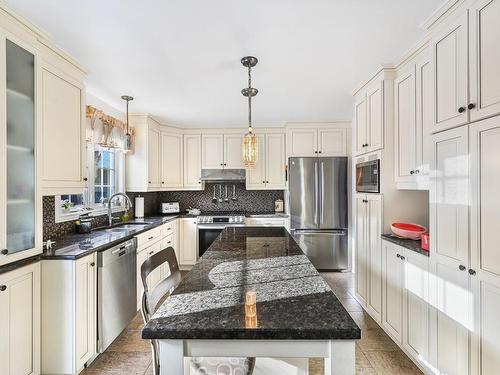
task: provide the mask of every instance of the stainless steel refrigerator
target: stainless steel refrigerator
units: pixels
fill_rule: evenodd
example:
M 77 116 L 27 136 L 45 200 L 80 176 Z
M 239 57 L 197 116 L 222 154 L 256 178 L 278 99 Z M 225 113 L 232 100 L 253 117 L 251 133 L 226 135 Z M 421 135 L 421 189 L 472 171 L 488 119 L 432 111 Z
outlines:
M 291 157 L 289 161 L 289 202 L 291 221 L 291 232 L 297 242 L 316 268 L 320 270 L 348 270 L 348 218 L 347 185 L 347 157 Z

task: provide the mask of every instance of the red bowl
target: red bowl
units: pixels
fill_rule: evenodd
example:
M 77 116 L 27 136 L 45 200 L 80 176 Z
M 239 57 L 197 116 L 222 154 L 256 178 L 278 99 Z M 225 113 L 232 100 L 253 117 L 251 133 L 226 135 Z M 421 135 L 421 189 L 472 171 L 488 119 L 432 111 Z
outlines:
M 420 239 L 421 235 L 427 231 L 425 227 L 417 224 L 407 223 L 392 223 L 391 228 L 392 232 L 397 236 L 410 239 L 416 240 Z

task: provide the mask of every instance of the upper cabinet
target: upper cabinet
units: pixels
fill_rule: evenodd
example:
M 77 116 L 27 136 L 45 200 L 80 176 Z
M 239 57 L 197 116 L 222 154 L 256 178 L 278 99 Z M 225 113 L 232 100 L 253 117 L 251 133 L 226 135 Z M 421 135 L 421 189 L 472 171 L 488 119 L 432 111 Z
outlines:
M 285 149 L 285 134 L 280 133 L 257 134 L 258 144 L 258 159 L 255 167 L 246 169 L 246 187 L 248 190 L 269 189 L 286 189 L 286 179 L 285 172 L 286 168 Z
M 161 158 L 160 162 L 161 166 L 161 187 L 168 188 L 182 188 L 184 183 L 183 176 L 183 135 L 161 131 Z
M 348 128 L 350 128 L 350 124 L 344 123 L 340 123 L 322 126 L 315 124 L 309 124 L 289 126 L 287 130 L 287 151 L 288 157 L 332 156 L 346 156 L 349 154 L 348 137 Z
M 153 188 L 160 188 L 160 171 L 161 161 L 160 146 L 161 148 L 160 139 L 160 132 L 158 127 L 152 124 L 148 126 L 147 134 L 148 133 L 147 147 L 148 153 L 148 187 Z
M 201 141 L 201 134 L 185 134 L 183 140 L 184 141 L 183 150 L 184 154 L 183 159 L 183 165 L 184 169 L 183 171 L 184 187 L 193 190 L 201 190 L 203 185 L 200 180 L 201 174 L 201 158 L 202 154 Z
M 357 94 L 354 110 L 354 126 L 356 134 L 355 139 L 356 154 L 358 155 L 378 150 L 383 148 L 384 116 L 384 80 L 375 79 L 373 83 L 369 84 L 366 88 Z
M 473 4 L 469 11 L 469 51 L 470 93 L 470 104 L 474 105 L 470 112 L 470 119 L 473 121 L 492 116 L 500 113 L 500 51 L 499 47 L 500 33 L 500 0 L 479 0 Z
M 498 22 L 500 18 L 500 0 L 478 0 L 472 4 L 468 10 L 462 12 L 452 23 L 448 23 L 433 39 L 432 43 L 433 53 L 435 100 L 432 132 L 437 132 L 488 117 L 500 114 L 500 55 L 498 44 L 500 37 L 500 28 Z
M 39 193 L 39 147 L 40 125 L 36 110 L 39 99 L 36 89 L 38 76 L 36 68 L 39 56 L 35 50 L 24 44 L 17 44 L 8 39 L 2 38 L 0 42 L 0 65 L 3 70 L 2 76 L 4 89 L 0 91 L 0 95 L 5 99 L 1 101 L 0 140 L 0 191 L 2 195 L 0 202 L 0 265 L 13 262 L 36 254 L 41 252 L 41 199 Z
M 417 56 L 398 70 L 394 85 L 394 113 L 395 135 L 394 143 L 395 147 L 395 179 L 398 188 L 407 189 L 428 189 L 429 158 L 429 138 L 428 133 L 432 125 L 432 100 L 433 96 L 432 83 L 432 59 L 428 48 L 424 48 Z
M 244 168 L 242 151 L 243 143 L 243 134 L 209 134 L 202 134 L 202 169 L 240 169 Z

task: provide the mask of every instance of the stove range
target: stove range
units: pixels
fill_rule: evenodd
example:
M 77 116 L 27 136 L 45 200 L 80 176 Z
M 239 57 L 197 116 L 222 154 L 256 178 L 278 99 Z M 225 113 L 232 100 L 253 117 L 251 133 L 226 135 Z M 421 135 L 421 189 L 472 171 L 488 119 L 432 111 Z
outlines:
M 199 256 L 201 257 L 210 246 L 217 238 L 222 231 L 227 227 L 232 227 L 245 226 L 245 212 L 236 212 L 205 212 L 204 214 L 197 217 L 198 239 Z

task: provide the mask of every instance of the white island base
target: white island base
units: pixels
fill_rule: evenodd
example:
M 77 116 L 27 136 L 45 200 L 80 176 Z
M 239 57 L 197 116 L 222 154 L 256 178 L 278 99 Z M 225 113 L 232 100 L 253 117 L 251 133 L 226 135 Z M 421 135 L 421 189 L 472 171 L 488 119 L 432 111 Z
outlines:
M 160 360 L 160 375 L 184 375 L 190 372 L 185 372 L 184 357 L 240 357 L 273 358 L 325 358 L 325 375 L 355 375 L 355 340 L 159 340 Z

